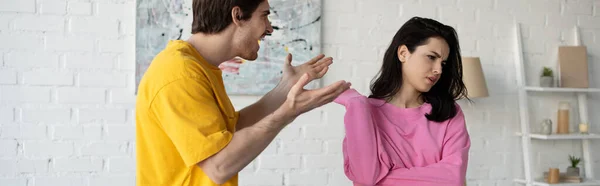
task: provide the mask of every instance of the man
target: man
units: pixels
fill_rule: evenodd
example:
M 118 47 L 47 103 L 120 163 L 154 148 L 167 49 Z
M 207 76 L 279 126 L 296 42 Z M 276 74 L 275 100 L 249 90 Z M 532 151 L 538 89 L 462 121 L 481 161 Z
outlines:
M 327 71 L 332 59 L 320 55 L 300 66 L 291 66 L 291 55 L 287 55 L 283 76 L 279 84 L 257 102 L 239 111 L 235 111 L 225 91 L 219 64 L 237 56 L 250 60 L 256 59 L 259 47 L 258 41 L 273 31 L 268 19 L 269 7 L 267 0 L 194 0 L 192 35 L 187 41 L 177 40 L 171 41 L 154 59 L 140 83 L 136 105 L 136 135 L 137 185 L 198 185 L 206 186 L 215 185 L 236 186 L 238 172 L 259 155 L 282 129 L 299 115 L 320 106 L 329 103 L 349 87 L 349 83 L 340 81 L 320 89 L 310 90 L 302 89 L 305 85 L 314 79 L 321 78 Z

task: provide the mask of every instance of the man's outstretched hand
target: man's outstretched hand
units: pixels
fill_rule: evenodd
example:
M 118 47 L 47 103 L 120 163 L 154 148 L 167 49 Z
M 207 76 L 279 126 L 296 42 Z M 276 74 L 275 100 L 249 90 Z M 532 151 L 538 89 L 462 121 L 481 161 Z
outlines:
M 334 83 L 322 88 L 311 90 L 307 90 L 302 87 L 306 86 L 312 80 L 317 79 L 305 72 L 299 79 L 292 87 L 288 93 L 287 98 L 280 108 L 276 110 L 274 114 L 286 120 L 286 124 L 292 121 L 299 115 L 316 108 L 322 106 L 331 102 L 336 98 L 342 93 L 350 88 L 351 84 L 348 82 L 342 80 Z
M 311 81 L 314 79 L 319 79 L 323 77 L 328 71 L 329 67 L 333 62 L 332 57 L 325 57 L 325 55 L 321 54 L 315 57 L 303 64 L 296 66 L 292 66 L 291 61 L 292 63 L 292 55 L 288 54 L 286 57 L 283 69 L 283 76 L 281 81 L 283 85 L 289 88 L 295 84 L 296 84 L 303 74 L 307 74 L 311 77 Z

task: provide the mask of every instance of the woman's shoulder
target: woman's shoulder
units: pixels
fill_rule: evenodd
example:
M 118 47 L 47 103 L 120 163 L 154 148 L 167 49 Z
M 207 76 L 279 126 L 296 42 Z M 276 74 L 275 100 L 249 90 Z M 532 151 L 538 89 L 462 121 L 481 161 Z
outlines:
M 358 92 L 357 90 L 353 89 L 348 89 L 337 97 L 334 101 L 336 103 L 343 105 L 347 107 L 351 105 L 356 106 L 357 104 L 361 106 L 364 106 L 369 105 L 377 107 L 382 106 L 386 102 L 383 100 L 371 98 L 370 98 Z

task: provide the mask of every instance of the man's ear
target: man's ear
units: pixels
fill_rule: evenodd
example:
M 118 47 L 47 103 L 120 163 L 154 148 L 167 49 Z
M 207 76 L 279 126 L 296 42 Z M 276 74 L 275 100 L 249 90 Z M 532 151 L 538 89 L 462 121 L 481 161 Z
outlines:
M 409 57 L 410 57 L 410 52 L 406 46 L 407 45 L 400 45 L 402 46 L 398 47 L 398 51 L 397 52 L 398 58 L 402 63 L 406 62 Z
M 236 26 L 240 26 L 242 18 L 242 12 L 240 8 L 241 7 L 236 6 L 232 9 L 231 13 L 233 24 L 238 25 Z

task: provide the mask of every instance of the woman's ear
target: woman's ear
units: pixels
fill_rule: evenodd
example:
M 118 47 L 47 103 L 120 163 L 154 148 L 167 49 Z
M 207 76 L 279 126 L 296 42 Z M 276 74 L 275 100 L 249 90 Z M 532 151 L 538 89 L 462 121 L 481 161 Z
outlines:
M 236 26 L 240 26 L 242 18 L 242 12 L 240 8 L 241 7 L 236 6 L 234 7 L 233 8 L 231 12 L 232 20 L 233 24 L 238 25 Z
M 407 47 L 405 46 L 407 45 L 400 45 L 402 46 L 398 47 L 398 51 L 397 52 L 398 58 L 402 63 L 406 62 L 408 58 L 410 55 L 410 53 Z

